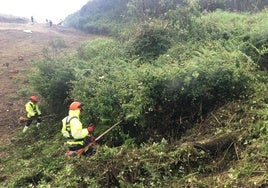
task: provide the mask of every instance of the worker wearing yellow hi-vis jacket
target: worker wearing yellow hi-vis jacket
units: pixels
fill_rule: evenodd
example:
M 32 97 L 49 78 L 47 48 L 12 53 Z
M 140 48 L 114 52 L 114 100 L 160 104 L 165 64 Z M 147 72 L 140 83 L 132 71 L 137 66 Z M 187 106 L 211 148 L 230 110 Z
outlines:
M 30 99 L 30 101 L 25 104 L 25 108 L 27 113 L 27 119 L 26 124 L 23 130 L 23 132 L 26 132 L 29 127 L 33 121 L 34 120 L 38 121 L 37 122 L 37 124 L 35 125 L 39 126 L 41 122 L 41 112 L 38 105 L 38 97 L 36 96 L 31 96 Z
M 93 138 L 91 134 L 94 130 L 94 125 L 90 124 L 87 128 L 83 128 L 82 124 L 80 121 L 80 114 L 82 110 L 83 104 L 79 102 L 76 101 L 72 103 L 71 104 L 69 108 L 69 115 L 62 120 L 62 128 L 61 132 L 63 136 L 69 139 L 67 142 L 69 150 L 72 151 L 76 151 L 82 148 L 83 148 L 91 142 Z

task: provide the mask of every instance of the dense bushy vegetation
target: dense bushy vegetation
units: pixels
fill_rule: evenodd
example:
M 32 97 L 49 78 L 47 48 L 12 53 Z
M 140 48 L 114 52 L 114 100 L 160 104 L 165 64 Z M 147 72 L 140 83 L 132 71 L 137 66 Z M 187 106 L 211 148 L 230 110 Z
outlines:
M 268 21 L 266 9 L 256 13 L 233 12 L 219 10 L 203 13 L 195 1 L 155 1 L 151 3 L 138 0 L 134 1 L 121 0 L 110 2 L 98 0 L 90 2 L 68 20 L 86 32 L 112 35 L 83 43 L 77 51 L 67 57 L 56 56 L 47 49 L 43 60 L 36 63 L 36 74 L 31 76 L 32 82 L 54 112 L 63 119 L 66 107 L 74 97 L 86 104 L 82 119 L 85 124 L 91 122 L 97 125 L 96 130 L 97 135 L 123 118 L 121 124 L 100 141 L 96 154 L 89 158 L 73 158 L 66 160 L 64 154 L 63 139 L 60 134 L 60 122 L 45 122 L 45 126 L 29 131 L 26 135 L 18 134 L 12 143 L 17 148 L 1 159 L 0 178 L 5 186 L 16 187 L 147 187 L 253 187 L 267 184 L 267 157 L 268 153 L 267 136 L 268 132 L 267 87 L 267 31 Z M 58 54 L 64 45 L 59 41 L 53 41 L 52 50 Z M 256 11 L 263 1 L 247 1 Z M 197 142 L 207 143 L 210 150 L 200 147 L 195 147 Z M 221 138 L 225 138 L 217 142 L 221 146 L 213 151 L 213 143 Z M 230 1 L 224 1 L 224 10 L 231 6 Z M 204 4 L 209 2 L 215 5 L 221 1 L 199 1 Z M 125 17 L 131 14 L 131 22 L 126 22 Z M 231 9 L 236 9 L 241 1 L 237 1 Z M 112 12 L 111 6 L 118 7 Z M 247 11 L 248 6 L 240 9 Z M 1 151 L 5 151 L 6 147 L 1 147 Z

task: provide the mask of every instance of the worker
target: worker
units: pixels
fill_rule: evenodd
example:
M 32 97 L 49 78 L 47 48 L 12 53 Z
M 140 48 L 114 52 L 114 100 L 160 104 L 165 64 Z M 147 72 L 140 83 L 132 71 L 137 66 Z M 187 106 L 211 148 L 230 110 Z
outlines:
M 41 112 L 39 108 L 38 101 L 38 97 L 36 96 L 31 96 L 29 102 L 28 101 L 25 105 L 25 107 L 27 114 L 28 121 L 27 119 L 26 124 L 23 130 L 23 132 L 24 134 L 35 119 L 37 122 L 36 126 L 38 127 L 40 124 L 42 120 L 41 119 Z
M 94 142 L 94 138 L 92 134 L 94 130 L 94 125 L 90 124 L 87 128 L 83 128 L 82 124 L 80 120 L 80 114 L 83 109 L 83 104 L 77 101 L 74 102 L 73 101 L 69 107 L 69 115 L 65 117 L 62 121 L 62 128 L 61 132 L 63 136 L 69 139 L 67 142 L 68 148 L 73 154 L 74 152 L 83 149 L 89 144 L 93 142 Z M 93 148 L 89 148 L 88 150 L 83 151 L 82 155 L 88 155 L 92 154 Z

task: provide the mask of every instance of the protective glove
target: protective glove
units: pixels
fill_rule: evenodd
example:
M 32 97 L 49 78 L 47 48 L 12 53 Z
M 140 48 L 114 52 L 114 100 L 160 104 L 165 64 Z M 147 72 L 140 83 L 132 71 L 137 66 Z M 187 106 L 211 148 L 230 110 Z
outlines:
M 91 124 L 87 127 L 87 129 L 89 133 L 93 132 L 95 127 L 93 126 L 95 125 Z

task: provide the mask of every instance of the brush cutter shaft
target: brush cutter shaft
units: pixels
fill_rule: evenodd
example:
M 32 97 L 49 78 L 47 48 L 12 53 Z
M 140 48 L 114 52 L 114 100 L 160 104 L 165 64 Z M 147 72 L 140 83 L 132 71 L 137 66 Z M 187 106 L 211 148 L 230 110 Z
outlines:
M 67 151 L 65 155 L 67 157 L 72 156 L 70 155 L 75 155 L 80 156 L 89 149 L 95 145 L 96 145 L 96 141 L 98 140 L 110 131 L 115 127 L 121 123 L 122 121 L 122 120 L 118 122 L 112 126 L 104 132 L 94 140 L 92 141 L 87 145 L 85 147 L 75 151 Z
M 98 140 L 110 131 L 116 126 L 122 122 L 122 120 L 118 122 L 108 129 L 103 133 L 96 138 L 95 141 L 97 141 Z

